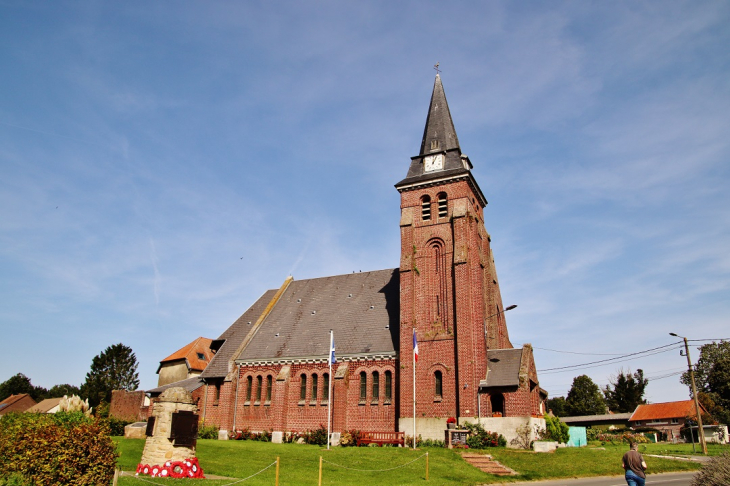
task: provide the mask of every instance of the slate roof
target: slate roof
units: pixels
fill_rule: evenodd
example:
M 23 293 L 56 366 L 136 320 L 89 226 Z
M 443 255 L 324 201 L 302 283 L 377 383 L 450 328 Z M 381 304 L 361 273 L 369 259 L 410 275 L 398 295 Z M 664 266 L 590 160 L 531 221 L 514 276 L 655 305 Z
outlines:
M 210 348 L 212 340 L 208 338 L 200 337 L 195 340 L 174 353 L 161 361 L 158 369 L 158 373 L 163 364 L 181 360 L 185 360 L 189 370 L 202 371 L 207 367 L 214 355 Z M 204 359 L 198 358 L 198 353 L 203 355 Z
M 363 272 L 291 282 L 253 337 L 237 358 L 238 363 L 309 359 L 326 359 L 328 353 L 330 328 L 334 333 L 336 356 L 395 355 L 398 348 L 400 309 L 400 286 L 398 269 Z
M 666 419 L 674 418 L 695 417 L 696 415 L 694 400 L 686 400 L 680 401 L 660 403 L 639 405 L 631 417 L 629 421 L 640 421 Z
M 241 344 L 253 325 L 276 293 L 277 289 L 273 289 L 267 291 L 245 312 L 215 341 L 222 344 L 208 365 L 200 376 L 203 379 L 225 377 L 229 371 L 229 362 L 233 359 L 233 355 Z
M 192 393 L 195 390 L 204 385 L 203 381 L 199 376 L 198 376 L 168 384 L 146 391 L 146 392 L 152 396 L 157 396 L 169 388 L 176 387 L 181 387 Z
M 486 380 L 480 380 L 480 387 L 484 388 L 497 387 L 514 387 L 519 386 L 519 375 L 523 349 L 521 348 L 514 348 L 510 349 L 490 349 L 487 354 L 488 360 Z
M 62 397 L 54 398 L 45 399 L 33 406 L 27 409 L 26 412 L 43 413 L 48 413 L 52 409 L 60 404 Z
M 472 165 L 468 157 L 462 154 L 458 139 L 448 105 L 440 75 L 437 74 L 435 80 L 422 140 L 419 155 L 412 157 L 406 178 L 397 183 L 395 187 L 401 190 L 406 186 L 414 184 L 421 185 L 430 181 L 463 177 L 467 178 L 480 198 L 481 205 L 486 205 L 487 201 L 478 185 L 471 174 Z M 443 169 L 425 173 L 423 160 L 426 155 L 442 153 L 444 158 Z M 436 148 L 432 149 L 432 142 L 436 142 Z

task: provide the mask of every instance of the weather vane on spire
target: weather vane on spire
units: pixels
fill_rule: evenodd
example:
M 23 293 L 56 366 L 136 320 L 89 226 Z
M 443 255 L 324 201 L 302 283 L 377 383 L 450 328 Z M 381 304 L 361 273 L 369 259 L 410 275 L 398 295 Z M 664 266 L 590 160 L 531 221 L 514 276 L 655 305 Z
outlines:
M 439 69 L 440 62 L 437 62 L 434 66 L 435 71 L 436 69 L 437 75 L 441 72 Z

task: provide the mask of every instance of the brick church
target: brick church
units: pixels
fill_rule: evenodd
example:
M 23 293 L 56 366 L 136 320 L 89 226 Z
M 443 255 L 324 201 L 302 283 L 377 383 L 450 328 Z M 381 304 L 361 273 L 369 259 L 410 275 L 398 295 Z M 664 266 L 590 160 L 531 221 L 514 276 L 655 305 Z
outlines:
M 398 268 L 302 280 L 287 278 L 279 289 L 268 290 L 210 346 L 215 354 L 201 375 L 203 386 L 199 407 L 202 420 L 226 430 L 279 431 L 301 431 L 327 425 L 328 405 L 331 401 L 331 430 L 402 431 L 412 435 L 415 413 L 417 433 L 425 438 L 442 439 L 447 418 L 481 423 L 486 429 L 503 433 L 509 439 L 520 424 L 540 424 L 547 395 L 539 386 L 531 345 L 514 348 L 509 339 L 489 235 L 484 224 L 485 197 L 471 173 L 472 162 L 462 153 L 440 77 L 437 73 L 419 153 L 411 158 L 406 177 L 395 185 L 401 196 L 401 254 Z M 336 345 L 336 360 L 330 376 L 328 361 L 331 329 Z M 413 332 L 417 338 L 419 354 L 415 369 L 415 411 L 414 407 Z

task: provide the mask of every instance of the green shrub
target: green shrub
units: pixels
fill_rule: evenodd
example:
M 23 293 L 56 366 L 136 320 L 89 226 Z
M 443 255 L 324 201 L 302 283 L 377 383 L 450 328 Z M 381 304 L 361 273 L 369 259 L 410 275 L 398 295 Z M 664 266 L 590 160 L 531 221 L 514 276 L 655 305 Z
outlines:
M 544 435 L 543 433 L 543 438 L 549 440 L 556 441 L 559 443 L 566 443 L 570 440 L 569 430 L 569 426 L 556 417 L 545 415 L 546 427 Z
M 730 453 L 724 452 L 719 456 L 713 457 L 710 461 L 703 465 L 699 473 L 695 475 L 691 482 L 691 486 L 727 486 L 730 482 Z
M 490 447 L 503 447 L 507 444 L 506 439 L 502 435 L 495 432 L 486 431 L 480 424 L 473 424 L 466 421 L 463 425 L 471 434 L 467 441 L 468 448 L 478 449 L 482 449 Z
M 104 421 L 87 417 L 82 412 L 59 412 L 55 414 L 12 413 L 0 417 L 0 478 L 15 478 L 33 484 L 62 484 L 83 486 L 109 483 L 113 476 L 117 455 L 115 446 L 110 437 L 108 424 Z
M 0 486 L 32 486 L 32 484 L 23 479 L 20 475 L 16 474 L 12 474 L 8 477 L 4 478 L 0 478 Z
M 327 445 L 327 430 L 321 423 L 319 427 L 320 428 L 312 430 L 308 430 L 303 434 L 302 434 L 307 444 L 318 445 Z
M 107 419 L 103 419 L 109 424 L 110 434 L 112 436 L 124 436 L 125 430 L 126 425 L 133 423 L 133 421 L 126 420 L 113 417 L 108 417 Z
M 218 439 L 219 426 L 214 425 L 202 425 L 198 430 L 198 439 Z

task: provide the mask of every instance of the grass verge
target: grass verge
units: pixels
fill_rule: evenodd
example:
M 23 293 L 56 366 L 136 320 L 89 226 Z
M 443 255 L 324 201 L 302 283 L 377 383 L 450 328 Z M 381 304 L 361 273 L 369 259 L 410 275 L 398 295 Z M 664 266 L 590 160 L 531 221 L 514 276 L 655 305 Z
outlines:
M 198 440 L 198 458 L 205 473 L 239 479 L 248 477 L 267 467 L 280 457 L 280 486 L 317 485 L 320 455 L 324 460 L 322 485 L 354 485 L 371 484 L 394 485 L 474 485 L 520 481 L 608 475 L 622 475 L 621 458 L 627 447 L 622 445 L 581 448 L 563 448 L 553 453 L 539 454 L 528 451 L 497 448 L 487 450 L 496 460 L 518 472 L 519 476 L 499 477 L 484 473 L 467 464 L 456 451 L 442 448 L 425 448 L 414 451 L 402 448 L 334 448 L 330 451 L 318 446 L 241 441 Z M 143 440 L 116 438 L 120 454 L 119 465 L 124 471 L 134 471 L 140 459 L 144 444 Z M 646 457 L 649 473 L 696 470 L 700 467 L 697 463 L 650 457 Z M 275 471 L 273 467 L 239 484 L 252 485 L 270 485 L 274 483 Z M 653 444 L 642 453 L 653 454 L 668 453 L 668 444 Z M 148 484 L 133 478 L 121 478 L 119 486 L 127 486 Z M 429 481 L 425 482 L 425 452 L 429 453 Z M 205 481 L 212 486 L 231 484 L 231 480 Z M 157 484 L 178 484 L 179 480 L 154 480 Z M 679 448 L 680 452 L 687 453 L 685 449 Z M 725 447 L 717 450 L 729 450 Z

